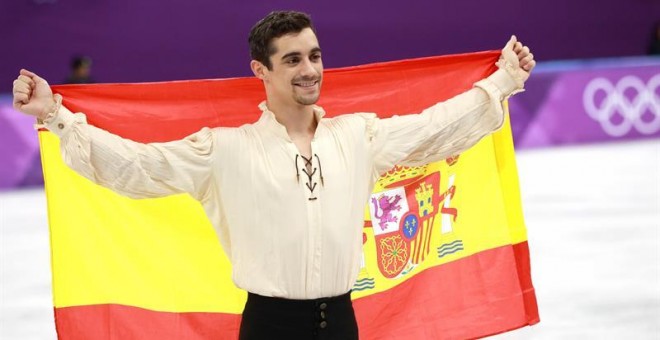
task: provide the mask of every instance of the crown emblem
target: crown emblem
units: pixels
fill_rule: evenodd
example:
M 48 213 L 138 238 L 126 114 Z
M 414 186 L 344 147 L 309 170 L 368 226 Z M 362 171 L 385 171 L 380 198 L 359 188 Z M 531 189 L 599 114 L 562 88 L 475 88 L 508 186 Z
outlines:
M 413 183 L 425 175 L 427 167 L 426 165 L 422 166 L 414 167 L 402 166 L 396 165 L 390 170 L 381 176 L 377 183 L 377 185 L 385 189 L 386 188 L 402 187 L 408 184 Z

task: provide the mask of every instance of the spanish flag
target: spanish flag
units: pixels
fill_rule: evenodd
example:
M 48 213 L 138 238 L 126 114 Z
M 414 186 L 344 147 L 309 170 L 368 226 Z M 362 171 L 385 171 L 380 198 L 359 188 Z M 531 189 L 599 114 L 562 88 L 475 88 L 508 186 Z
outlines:
M 468 151 L 447 160 L 418 167 L 394 167 L 379 180 L 365 208 L 362 269 L 352 292 L 361 339 L 432 339 L 481 337 L 537 323 L 539 319 L 531 277 L 526 232 L 523 220 L 510 126 L 508 120 L 500 131 L 484 139 Z M 199 203 L 185 194 L 156 199 L 132 200 L 90 182 L 66 167 L 61 159 L 57 137 L 45 130 L 39 132 L 48 205 L 52 258 L 52 274 L 56 328 L 60 339 L 236 339 L 247 293 L 232 284 L 230 265 Z M 264 99 L 263 87 L 256 78 L 238 78 L 157 83 L 54 86 L 54 91 L 63 95 L 70 110 L 87 113 L 88 123 L 138 142 L 162 142 L 179 139 L 206 126 L 237 126 L 258 120 L 257 104 Z M 484 52 L 372 64 L 326 71 L 321 105 L 330 116 L 354 112 L 376 112 L 381 117 L 419 112 L 429 106 L 471 88 L 473 83 L 493 73 L 499 52 Z M 382 211 L 383 201 L 394 194 L 402 198 L 400 211 Z

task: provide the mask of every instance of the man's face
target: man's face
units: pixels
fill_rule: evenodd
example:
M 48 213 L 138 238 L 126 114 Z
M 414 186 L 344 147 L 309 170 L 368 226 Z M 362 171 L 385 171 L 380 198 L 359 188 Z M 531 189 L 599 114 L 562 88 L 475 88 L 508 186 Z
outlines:
M 276 51 L 270 58 L 273 70 L 265 70 L 267 75 L 264 80 L 270 96 L 269 101 L 275 101 L 285 104 L 312 105 L 318 101 L 322 80 L 323 66 L 321 56 L 321 52 L 318 41 L 313 31 L 309 28 L 305 28 L 301 32 L 288 34 L 273 40 L 273 45 Z
M 78 75 L 81 77 L 88 77 L 90 74 L 91 68 L 91 64 L 87 64 L 87 63 L 82 65 L 75 71 L 77 71 L 77 75 Z

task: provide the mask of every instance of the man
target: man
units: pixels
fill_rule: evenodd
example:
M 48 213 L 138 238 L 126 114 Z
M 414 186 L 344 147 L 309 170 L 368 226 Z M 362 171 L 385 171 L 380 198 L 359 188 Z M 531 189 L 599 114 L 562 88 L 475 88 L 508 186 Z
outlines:
M 249 292 L 240 330 L 240 339 L 357 339 L 358 332 L 350 297 L 350 290 L 359 273 L 362 235 L 363 208 L 378 177 L 396 164 L 413 165 L 436 161 L 461 152 L 501 126 L 503 119 L 502 100 L 521 89 L 535 63 L 529 50 L 512 37 L 503 50 L 498 72 L 475 84 L 474 88 L 445 102 L 434 105 L 420 114 L 380 119 L 375 114 L 361 113 L 325 119 L 323 109 L 316 106 L 323 80 L 322 52 L 309 17 L 299 12 L 273 12 L 256 24 L 250 33 L 251 69 L 264 85 L 267 100 L 258 106 L 264 112 L 256 123 L 235 128 L 206 128 L 181 140 L 167 143 L 141 144 L 121 138 L 87 124 L 83 113 L 74 114 L 61 105 L 61 97 L 52 93 L 45 80 L 24 69 L 14 83 L 14 105 L 19 110 L 43 120 L 46 127 L 60 137 L 63 157 L 66 163 L 83 176 L 125 195 L 136 198 L 155 197 L 186 192 L 201 202 L 232 264 L 233 280 L 237 286 Z
M 69 75 L 65 81 L 65 84 L 85 84 L 94 83 L 91 73 L 92 59 L 86 56 L 75 56 L 71 62 L 71 70 Z

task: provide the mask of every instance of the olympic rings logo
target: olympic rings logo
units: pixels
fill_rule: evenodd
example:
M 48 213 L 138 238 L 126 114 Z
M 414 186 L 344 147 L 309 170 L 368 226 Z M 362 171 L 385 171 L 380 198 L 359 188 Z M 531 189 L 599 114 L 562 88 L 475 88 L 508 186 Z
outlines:
M 619 137 L 625 135 L 633 128 L 643 134 L 648 135 L 660 132 L 660 96 L 656 92 L 660 87 L 660 74 L 655 74 L 646 84 L 636 76 L 627 76 L 622 78 L 614 85 L 607 79 L 601 77 L 591 80 L 587 85 L 583 94 L 583 105 L 585 110 L 590 117 L 598 122 L 607 134 L 614 137 Z M 605 98 L 599 106 L 595 102 L 596 96 L 599 91 L 605 92 Z M 648 110 L 653 116 L 651 120 L 643 120 L 642 115 Z M 625 95 L 626 91 L 635 92 L 636 96 L 630 100 Z M 614 122 L 613 118 L 618 112 L 621 122 Z

